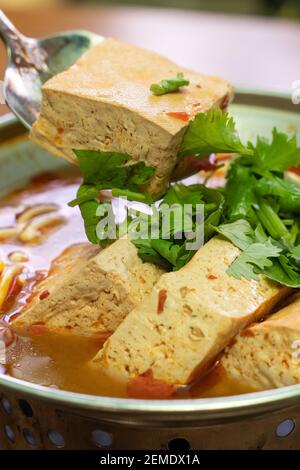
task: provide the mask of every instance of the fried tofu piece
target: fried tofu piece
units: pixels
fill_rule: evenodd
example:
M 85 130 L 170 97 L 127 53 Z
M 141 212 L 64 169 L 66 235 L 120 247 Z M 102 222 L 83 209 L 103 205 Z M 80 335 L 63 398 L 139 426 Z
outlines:
M 48 80 L 43 86 L 41 112 L 32 129 L 31 138 L 54 154 L 63 157 L 72 162 L 76 162 L 76 157 L 72 149 L 85 149 L 120 152 L 129 154 L 134 162 L 142 160 L 157 170 L 148 189 L 153 194 L 161 193 L 166 186 L 177 161 L 177 153 L 189 120 L 197 114 L 219 106 L 224 110 L 232 98 L 233 92 L 232 86 L 225 80 L 194 72 L 179 66 L 156 53 L 113 39 L 106 39 L 98 45 L 87 51 L 72 67 Z M 155 97 L 150 91 L 150 85 L 175 76 L 181 71 L 191 84 L 179 91 Z
M 263 322 L 254 324 L 243 330 L 237 337 L 232 346 L 227 349 L 222 359 L 222 364 L 230 377 L 236 378 L 243 381 L 258 390 L 262 390 L 291 385 L 300 383 L 300 296 L 293 302 Z
M 178 271 L 164 274 L 154 287 L 150 295 L 129 314 L 92 361 L 92 365 L 104 371 L 116 380 L 131 381 L 141 377 L 168 384 L 188 384 L 203 375 L 214 362 L 219 354 L 238 332 L 250 323 L 259 319 L 271 311 L 275 304 L 287 294 L 290 290 L 262 277 L 259 281 L 232 278 L 225 272 L 240 251 L 228 241 L 216 236 L 203 246 L 186 266 Z
M 103 250 L 96 246 L 86 243 L 75 245 L 69 248 L 60 256 L 56 259 L 52 266 L 48 277 L 37 285 L 29 302 L 20 315 L 13 322 L 13 328 L 19 331 L 25 331 L 35 334 L 45 330 L 55 332 L 69 332 L 80 335 L 95 335 L 104 339 L 113 332 L 131 310 L 148 294 L 163 272 L 161 269 L 149 263 L 144 263 L 138 256 L 136 247 L 128 239 L 120 239 Z

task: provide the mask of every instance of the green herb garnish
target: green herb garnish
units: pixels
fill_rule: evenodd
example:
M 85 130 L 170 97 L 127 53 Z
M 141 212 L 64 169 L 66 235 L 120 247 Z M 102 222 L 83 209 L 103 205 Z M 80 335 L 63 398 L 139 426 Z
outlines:
M 155 95 L 158 96 L 178 91 L 182 86 L 188 86 L 190 82 L 184 78 L 184 77 L 183 73 L 177 73 L 177 75 L 175 78 L 165 79 L 156 84 L 152 84 L 150 87 L 150 91 Z
M 131 164 L 126 164 L 131 157 L 127 154 L 112 152 L 104 152 L 88 150 L 74 150 L 79 162 L 84 181 L 78 190 L 76 198 L 68 204 L 72 207 L 79 205 L 84 222 L 85 229 L 88 240 L 95 244 L 101 243 L 96 232 L 96 228 L 102 216 L 96 216 L 97 210 L 101 202 L 98 197 L 101 190 L 112 190 L 112 196 L 120 197 L 125 197 L 129 200 L 135 200 L 148 203 L 151 197 L 140 187 L 149 182 L 155 171 L 152 167 L 146 166 L 145 162 L 139 162 Z
M 242 144 L 236 130 L 234 120 L 227 113 L 223 113 L 219 108 L 205 113 L 201 113 L 197 114 L 193 121 L 191 121 L 184 136 L 180 150 L 180 156 L 193 155 L 197 155 L 201 157 L 206 156 L 212 153 L 241 153 L 249 155 L 253 155 L 253 149 Z
M 203 210 L 204 220 L 201 221 L 203 231 L 204 241 L 208 241 L 214 233 L 213 225 L 218 225 L 221 219 L 224 202 L 224 196 L 216 189 L 208 188 L 200 184 L 185 186 L 181 183 L 177 183 L 170 187 L 158 208 L 158 218 L 159 236 L 155 238 L 141 239 L 131 240 L 138 249 L 139 256 L 145 261 L 150 261 L 173 270 L 177 270 L 184 266 L 194 255 L 197 251 L 187 249 L 188 244 L 193 240 L 187 235 L 196 233 L 199 222 L 199 215 L 197 208 Z M 183 214 L 184 208 L 188 203 L 191 209 L 189 222 L 185 218 L 185 230 L 183 230 L 183 221 L 179 218 L 175 216 L 170 219 L 170 224 L 167 230 L 165 229 L 164 218 L 168 216 L 168 208 L 178 208 L 178 213 Z M 148 220 L 149 232 L 150 230 L 151 218 L 149 216 Z
M 255 145 L 251 143 L 243 144 L 238 136 L 233 119 L 217 110 L 198 115 L 190 125 L 185 135 L 181 150 L 183 154 L 194 153 L 200 155 L 222 152 L 230 152 L 238 154 L 231 163 L 227 175 L 227 181 L 224 192 L 225 200 L 225 208 L 222 220 L 227 223 L 215 228 L 218 232 L 243 251 L 227 272 L 232 276 L 256 279 L 259 273 L 282 284 L 293 287 L 300 287 L 300 264 L 297 255 L 300 249 L 300 189 L 294 182 L 285 178 L 284 172 L 290 168 L 300 164 L 300 149 L 297 145 L 295 137 L 291 137 L 274 129 L 270 140 L 258 137 Z

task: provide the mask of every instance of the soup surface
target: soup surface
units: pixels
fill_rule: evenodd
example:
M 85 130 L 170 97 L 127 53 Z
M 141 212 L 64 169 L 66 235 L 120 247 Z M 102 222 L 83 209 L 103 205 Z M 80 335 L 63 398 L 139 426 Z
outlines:
M 96 395 L 126 397 L 126 390 L 118 384 L 114 383 L 89 366 L 89 362 L 101 346 L 100 340 L 46 333 L 42 335 L 26 337 L 13 334 L 9 328 L 15 315 L 19 313 L 30 297 L 34 284 L 46 276 L 52 261 L 66 248 L 73 244 L 86 241 L 82 220 L 78 209 L 68 207 L 67 203 L 74 198 L 80 180 L 78 174 L 59 174 L 43 175 L 35 179 L 25 188 L 12 194 L 0 202 L 0 262 L 2 266 L 11 267 L 16 276 L 7 280 L 6 297 L 0 301 L 1 324 L 0 335 L 6 336 L 7 348 L 6 353 L 0 362 L 1 373 L 10 375 L 17 378 L 55 388 Z M 200 382 L 189 388 L 184 388 L 178 392 L 177 398 L 198 397 L 209 397 L 239 394 L 254 391 L 245 385 L 228 379 L 219 364 Z M 26 223 L 19 223 L 25 218 Z

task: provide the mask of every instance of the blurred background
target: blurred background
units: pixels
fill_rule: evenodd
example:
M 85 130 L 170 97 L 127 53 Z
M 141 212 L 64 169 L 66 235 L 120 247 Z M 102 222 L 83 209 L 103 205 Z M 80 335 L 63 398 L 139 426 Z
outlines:
M 300 80 L 300 0 L 0 0 L 0 6 L 20 31 L 28 36 L 39 37 L 63 30 L 82 29 L 93 31 L 104 36 L 111 36 L 159 52 L 179 64 L 209 74 L 224 77 L 239 87 L 279 92 L 291 96 L 294 88 Z M 7 59 L 7 55 L 0 41 L 0 80 L 4 75 Z M 6 111 L 2 104 L 0 114 Z
M 12 9 L 22 9 L 42 6 L 47 7 L 62 4 L 89 4 L 108 5 L 110 4 L 148 6 L 177 8 L 189 9 L 212 12 L 218 12 L 251 15 L 261 15 L 282 17 L 289 18 L 300 18 L 300 0 L 0 0 L 0 7 Z

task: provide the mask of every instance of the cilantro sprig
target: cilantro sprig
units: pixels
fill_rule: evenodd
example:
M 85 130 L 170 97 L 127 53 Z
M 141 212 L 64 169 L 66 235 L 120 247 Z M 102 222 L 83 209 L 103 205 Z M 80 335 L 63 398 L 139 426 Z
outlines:
M 199 113 L 189 125 L 183 139 L 180 150 L 179 155 L 183 156 L 192 155 L 196 155 L 200 157 L 206 156 L 212 153 L 240 153 L 248 155 L 253 155 L 254 151 L 249 145 L 245 146 L 241 141 L 237 133 L 233 118 L 228 115 L 228 113 L 223 113 L 219 108 L 217 109 L 208 111 L 207 113 Z
M 111 190 L 112 196 L 119 197 L 125 197 L 129 200 L 133 200 L 143 202 L 148 202 L 152 200 L 142 186 L 149 182 L 155 171 L 152 167 L 147 166 L 143 161 L 130 164 L 127 163 L 130 158 L 128 154 L 113 152 L 106 152 L 87 150 L 74 150 L 79 162 L 80 169 L 83 175 L 83 182 L 78 190 L 76 198 L 68 204 L 72 207 L 79 206 L 84 223 L 86 235 L 89 241 L 95 244 L 101 243 L 96 232 L 97 225 L 102 216 L 97 216 L 98 206 L 102 203 L 99 198 L 100 190 Z
M 181 87 L 190 85 L 189 84 L 189 80 L 185 79 L 183 73 L 177 73 L 176 77 L 168 79 L 161 80 L 159 83 L 152 84 L 150 87 L 150 91 L 151 91 L 153 95 L 158 96 L 178 91 Z
M 300 149 L 295 138 L 273 129 L 271 140 L 259 136 L 255 143 L 241 143 L 233 118 L 219 110 L 212 110 L 207 113 L 200 113 L 189 125 L 181 145 L 180 155 L 194 155 L 201 157 L 213 153 L 229 152 L 236 155 L 229 168 L 224 194 L 225 198 L 225 207 L 222 224 L 215 228 L 216 232 L 229 240 L 240 249 L 241 253 L 228 269 L 228 274 L 237 278 L 258 279 L 259 273 L 279 283 L 292 287 L 300 287 L 300 189 L 294 182 L 286 179 L 284 172 L 300 164 Z
M 243 278 L 258 280 L 260 274 L 284 285 L 295 288 L 300 286 L 300 245 L 290 249 L 287 244 L 275 240 L 267 235 L 262 225 L 258 224 L 255 230 L 251 227 L 250 222 L 240 219 L 234 222 L 222 224 L 215 231 L 230 241 L 241 250 L 241 254 L 238 256 L 227 270 L 228 274 L 239 279 Z
M 221 192 L 216 189 L 212 189 L 200 184 L 186 186 L 180 183 L 176 183 L 170 187 L 165 196 L 160 203 L 158 207 L 158 222 L 159 236 L 155 238 L 150 237 L 141 239 L 131 240 L 138 249 L 139 256 L 145 261 L 150 261 L 169 269 L 177 270 L 184 266 L 194 255 L 196 251 L 187 249 L 188 245 L 193 240 L 189 236 L 196 233 L 198 226 L 197 209 L 203 209 L 204 217 L 203 222 L 202 220 L 204 241 L 208 241 L 214 234 L 213 226 L 218 225 L 221 220 L 224 202 L 224 198 Z M 174 210 L 177 206 L 179 215 L 184 214 L 184 208 L 186 204 L 190 204 L 190 221 L 183 221 L 175 216 L 170 219 L 170 224 L 165 231 L 164 217 L 169 217 L 168 213 L 168 208 Z M 148 221 L 148 227 L 150 230 L 151 219 L 149 216 Z

